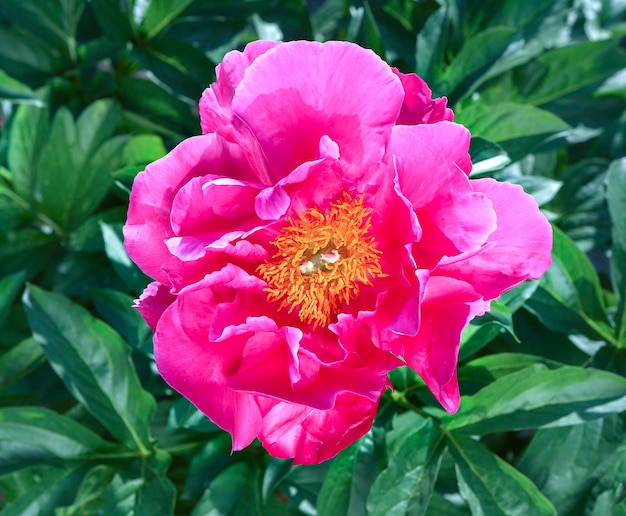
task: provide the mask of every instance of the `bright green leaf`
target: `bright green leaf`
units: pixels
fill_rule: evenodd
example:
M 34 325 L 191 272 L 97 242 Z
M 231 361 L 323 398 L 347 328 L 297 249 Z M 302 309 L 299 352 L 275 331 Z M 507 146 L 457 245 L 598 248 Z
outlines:
M 52 470 L 46 473 L 37 484 L 29 489 L 3 509 L 2 516 L 37 516 L 47 514 L 54 514 L 55 509 L 70 502 L 75 495 L 81 480 L 90 466 L 81 464 Z
M 619 38 L 600 41 L 585 41 L 562 48 L 550 50 L 528 64 L 516 70 L 515 82 L 519 87 L 520 102 L 537 105 L 542 105 L 593 84 L 597 83 L 606 79 L 616 72 L 626 67 L 626 54 L 619 46 Z
M 32 201 L 35 191 L 35 186 L 43 149 L 49 130 L 49 110 L 32 105 L 21 105 L 17 110 L 11 127 L 10 138 L 10 143 L 7 156 L 8 166 L 13 178 L 13 183 L 18 194 L 26 200 Z
M 255 473 L 251 467 L 244 463 L 238 463 L 229 467 L 216 477 L 204 493 L 192 512 L 190 516 L 204 516 L 209 514 L 222 515 L 261 516 L 254 503 L 254 493 Z
M 326 477 L 318 495 L 318 504 L 317 508 L 319 516 L 340 516 L 356 514 L 364 514 L 367 495 L 376 475 L 375 460 L 373 453 L 373 444 L 371 436 L 367 434 L 363 438 L 341 452 L 333 459 Z
M 568 366 L 552 370 L 542 365 L 535 365 L 515 373 L 504 376 L 484 388 L 475 395 L 462 398 L 460 410 L 456 414 L 444 416 L 442 420 L 446 428 L 459 430 L 476 435 L 497 432 L 549 426 L 561 426 L 599 418 L 626 410 L 626 379 L 605 371 Z
M 0 99 L 5 100 L 9 100 L 13 102 L 27 102 L 39 106 L 43 105 L 42 101 L 38 98 L 31 88 L 7 75 L 4 71 L 0 70 Z
M 151 440 L 148 424 L 155 407 L 154 399 L 142 388 L 129 355 L 127 346 L 117 333 L 104 323 L 90 315 L 85 309 L 59 294 L 47 292 L 32 285 L 26 289 L 23 300 L 34 337 L 42 346 L 53 368 L 73 395 L 118 438 L 122 440 L 128 447 L 146 452 Z
M 613 330 L 608 326 L 598 276 L 593 266 L 585 254 L 557 227 L 553 227 L 554 240 L 553 247 L 553 262 L 549 270 L 542 277 L 538 288 L 525 305 L 549 328 L 558 331 L 579 332 L 593 339 L 603 339 L 610 342 L 614 341 Z
M 516 373 L 533 365 L 538 364 L 543 364 L 552 369 L 559 368 L 561 364 L 536 356 L 519 353 L 497 353 L 477 358 L 461 366 L 458 371 L 458 376 L 459 380 L 468 380 L 488 384 L 498 379 L 513 373 Z
M 556 515 L 556 510 L 553 506 L 529 479 L 490 451 L 481 443 L 470 438 L 450 433 L 449 437 L 450 449 L 456 461 L 457 479 L 461 493 L 468 502 L 474 516 L 515 516 Z
M 389 460 L 389 467 L 378 476 L 369 494 L 367 506 L 368 514 L 393 516 L 408 515 L 422 515 L 426 512 L 438 473 L 442 454 L 445 444 L 444 434 L 431 418 L 408 436 L 398 450 Z
M 516 465 L 519 470 L 533 481 L 555 506 L 564 514 L 583 514 L 588 491 L 608 469 L 604 464 L 614 460 L 615 453 L 623 439 L 624 425 L 619 417 L 608 417 L 574 426 L 544 429 L 537 432 Z
M 475 103 L 457 112 L 455 121 L 464 125 L 471 131 L 473 137 L 480 137 L 493 142 L 501 143 L 520 138 L 553 134 L 569 129 L 569 125 L 555 115 L 547 111 L 526 104 L 504 103 L 493 105 L 487 105 L 480 103 Z
M 480 82 L 480 76 L 485 73 L 488 69 L 503 53 L 511 42 L 517 31 L 513 29 L 504 27 L 495 27 L 480 32 L 465 42 L 461 50 L 452 61 L 441 79 L 442 83 L 439 87 L 441 91 L 456 98 L 463 96 L 462 94 L 471 94 Z
M 105 441 L 82 425 L 68 418 L 42 407 L 12 407 L 0 409 L 0 474 L 5 474 L 29 466 L 46 462 L 57 463 L 64 461 L 85 461 L 90 460 L 113 449 L 113 445 Z

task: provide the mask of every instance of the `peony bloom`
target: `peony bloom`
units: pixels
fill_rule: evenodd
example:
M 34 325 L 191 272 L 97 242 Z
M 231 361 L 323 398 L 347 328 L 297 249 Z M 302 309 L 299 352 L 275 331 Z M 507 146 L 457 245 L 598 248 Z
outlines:
M 434 99 L 422 79 L 396 71 L 371 52 L 346 42 L 258 42 L 228 54 L 217 70 L 217 81 L 204 92 L 200 104 L 203 135 L 189 138 L 137 176 L 132 190 L 124 241 L 130 257 L 154 280 L 138 301 L 138 309 L 154 331 L 156 365 L 166 381 L 233 437 L 233 449 L 240 450 L 257 437 L 272 455 L 310 464 L 326 460 L 370 430 L 390 369 L 407 364 L 419 374 L 443 406 L 452 413 L 460 406 L 455 370 L 461 331 L 474 316 L 485 313 L 492 299 L 528 278 L 538 278 L 550 265 L 551 229 L 533 199 L 516 186 L 488 179 L 470 180 L 469 131 L 454 122 L 444 99 Z

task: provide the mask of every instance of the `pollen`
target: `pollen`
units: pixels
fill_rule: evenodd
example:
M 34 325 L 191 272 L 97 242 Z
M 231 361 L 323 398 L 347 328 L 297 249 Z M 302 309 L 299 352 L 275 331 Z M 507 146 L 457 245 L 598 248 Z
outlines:
M 324 213 L 316 208 L 308 209 L 296 219 L 291 218 L 272 243 L 277 249 L 271 260 L 259 266 L 257 271 L 267 284 L 266 293 L 268 300 L 279 302 L 279 309 L 287 309 L 289 313 L 296 311 L 301 321 L 318 327 L 328 325 L 341 306 L 347 305 L 358 296 L 362 286 L 372 285 L 374 279 L 386 276 L 382 271 L 380 263 L 381 251 L 376 248 L 374 237 L 370 235 L 371 223 L 371 209 L 364 206 L 362 198 L 356 199 L 346 193 Z

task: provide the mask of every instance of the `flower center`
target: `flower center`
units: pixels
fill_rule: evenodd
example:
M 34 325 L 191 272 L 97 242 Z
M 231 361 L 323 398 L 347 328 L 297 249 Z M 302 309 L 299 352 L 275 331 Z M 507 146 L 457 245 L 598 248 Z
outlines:
M 289 314 L 297 309 L 300 320 L 315 326 L 326 325 L 342 304 L 347 304 L 359 295 L 360 285 L 371 285 L 374 278 L 387 276 L 382 272 L 380 264 L 381 251 L 376 248 L 374 238 L 369 235 L 371 224 L 370 214 L 372 210 L 363 206 L 363 199 L 354 199 L 345 192 L 343 198 L 330 205 L 329 210 L 323 213 L 314 207 L 301 214 L 298 220 L 289 219 L 289 225 L 283 228 L 272 244 L 278 249 L 271 262 L 267 262 L 259 266 L 257 271 L 268 285 L 266 291 L 268 300 L 280 302 L 279 309 L 288 308 Z

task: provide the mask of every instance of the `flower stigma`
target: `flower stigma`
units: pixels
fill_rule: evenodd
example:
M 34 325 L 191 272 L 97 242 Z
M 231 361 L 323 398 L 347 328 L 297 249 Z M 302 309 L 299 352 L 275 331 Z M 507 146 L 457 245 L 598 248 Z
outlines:
M 361 285 L 372 285 L 373 278 L 384 277 L 380 263 L 381 251 L 375 247 L 375 238 L 369 234 L 371 226 L 371 209 L 363 206 L 363 198 L 355 199 L 345 192 L 343 198 L 331 204 L 326 212 L 311 207 L 296 219 L 289 218 L 289 223 L 272 243 L 277 249 L 271 260 L 259 266 L 257 271 L 268 286 L 265 290 L 268 300 L 280 302 L 279 309 L 288 308 L 289 314 L 296 310 L 301 321 L 316 326 L 326 326 L 342 304 L 348 304 L 359 295 Z

